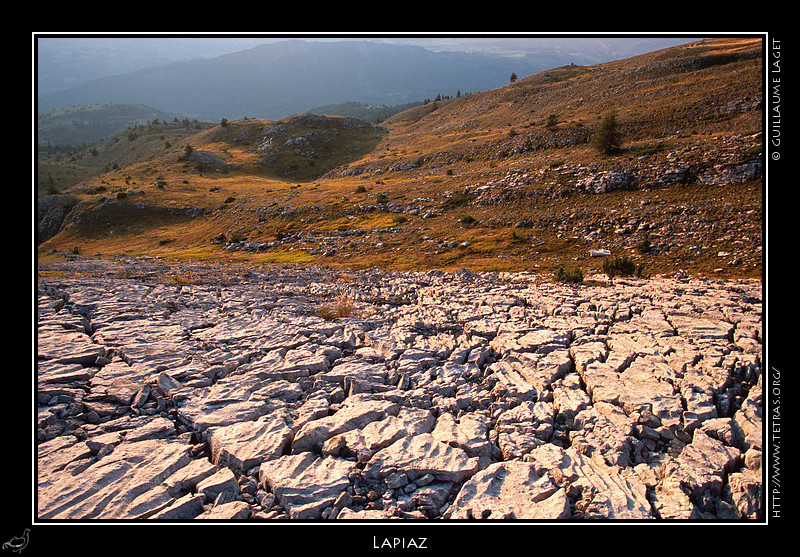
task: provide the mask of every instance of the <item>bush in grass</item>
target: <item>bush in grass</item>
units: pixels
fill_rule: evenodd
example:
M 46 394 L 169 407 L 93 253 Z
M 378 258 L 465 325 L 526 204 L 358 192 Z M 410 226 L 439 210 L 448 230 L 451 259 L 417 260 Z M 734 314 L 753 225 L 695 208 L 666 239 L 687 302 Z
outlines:
M 620 276 L 632 276 L 643 277 L 643 265 L 637 265 L 633 260 L 626 256 L 620 256 L 613 259 L 608 259 L 603 262 L 603 272 L 607 274 L 609 277 Z
M 558 268 L 555 274 L 555 278 L 557 282 L 572 283 L 582 283 L 584 278 L 583 272 L 579 269 L 565 269 L 563 266 Z
M 447 199 L 441 204 L 441 208 L 446 210 L 460 207 L 466 205 L 470 203 L 475 199 L 476 195 L 466 192 L 455 192 L 451 197 Z
M 646 254 L 652 247 L 652 242 L 648 239 L 644 239 L 637 243 L 636 248 L 637 251 L 642 254 Z

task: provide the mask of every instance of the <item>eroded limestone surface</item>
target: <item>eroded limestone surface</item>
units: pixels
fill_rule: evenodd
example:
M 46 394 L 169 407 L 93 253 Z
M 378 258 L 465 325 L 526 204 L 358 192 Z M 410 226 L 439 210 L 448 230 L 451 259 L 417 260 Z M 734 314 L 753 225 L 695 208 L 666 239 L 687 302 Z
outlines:
M 667 277 L 578 286 L 556 285 L 532 274 L 480 273 L 393 273 L 376 270 L 353 272 L 293 268 L 175 267 L 156 260 L 75 262 L 43 270 L 38 283 L 38 456 L 38 518 L 191 519 L 594 519 L 736 519 L 762 516 L 762 299 L 760 282 Z

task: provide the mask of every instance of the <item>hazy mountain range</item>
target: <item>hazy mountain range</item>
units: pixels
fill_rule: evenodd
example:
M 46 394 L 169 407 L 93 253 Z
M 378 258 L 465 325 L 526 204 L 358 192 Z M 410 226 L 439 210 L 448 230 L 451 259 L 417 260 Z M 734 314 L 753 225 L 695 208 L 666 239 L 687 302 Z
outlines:
M 691 37 L 595 37 L 577 38 L 555 37 L 446 37 L 349 39 L 225 37 L 206 38 L 172 37 L 131 38 L 121 37 L 42 37 L 36 37 L 38 109 L 93 104 L 143 104 L 165 112 L 212 121 L 246 116 L 278 119 L 323 105 L 350 102 L 388 106 L 492 89 L 507 84 L 512 73 L 521 77 L 561 65 L 600 63 L 695 40 Z

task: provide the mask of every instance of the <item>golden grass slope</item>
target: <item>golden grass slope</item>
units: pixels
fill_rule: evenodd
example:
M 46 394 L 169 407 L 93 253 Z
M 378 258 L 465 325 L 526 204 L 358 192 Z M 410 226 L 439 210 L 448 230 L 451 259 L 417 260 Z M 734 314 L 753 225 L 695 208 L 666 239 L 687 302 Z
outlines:
M 183 138 L 158 157 L 133 163 L 87 180 L 72 189 L 82 217 L 39 246 L 40 261 L 69 254 L 142 255 L 324 265 L 341 268 L 380 266 L 399 269 L 533 270 L 547 273 L 561 266 L 577 266 L 592 274 L 602 263 L 588 254 L 593 247 L 608 247 L 614 254 L 634 257 L 651 272 L 687 271 L 715 276 L 761 276 L 762 181 L 758 179 L 718 186 L 684 183 L 592 194 L 575 187 L 575 172 L 669 166 L 678 157 L 697 168 L 748 161 L 760 156 L 763 108 L 761 39 L 737 38 L 702 41 L 607 64 L 553 68 L 492 91 L 431 103 L 394 116 L 378 128 L 312 115 L 300 115 L 277 122 L 254 119 L 232 121 Z M 599 154 L 589 140 L 603 113 L 616 111 L 624 150 L 611 157 Z M 719 226 L 720 222 L 736 223 L 736 233 Z M 252 249 L 227 250 L 233 241 Z

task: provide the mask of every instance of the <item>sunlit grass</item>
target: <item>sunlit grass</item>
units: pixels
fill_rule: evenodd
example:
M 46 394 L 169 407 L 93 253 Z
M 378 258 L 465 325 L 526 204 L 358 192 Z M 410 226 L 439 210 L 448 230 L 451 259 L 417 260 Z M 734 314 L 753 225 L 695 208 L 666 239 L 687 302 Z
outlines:
M 350 294 L 345 291 L 340 291 L 332 305 L 328 304 L 317 309 L 315 313 L 316 316 L 326 320 L 330 320 L 342 317 L 356 317 L 355 306 L 355 302 Z
M 308 263 L 312 262 L 316 259 L 313 255 L 303 250 L 293 251 L 278 251 L 257 256 L 258 261 L 263 263 L 280 264 L 285 264 Z
M 679 135 L 664 136 L 660 118 L 675 118 L 675 110 L 663 111 L 664 102 L 686 102 L 686 96 L 669 94 L 668 88 L 640 85 L 641 100 L 615 99 L 621 120 L 636 133 L 625 141 L 630 153 L 609 161 L 580 140 L 516 152 L 525 136 L 548 139 L 557 131 L 562 139 L 597 124 L 600 113 L 594 93 L 604 86 L 602 80 L 582 78 L 580 68 L 567 68 L 520 80 L 512 86 L 412 110 L 386 123 L 392 131 L 378 141 L 368 135 L 347 139 L 365 143 L 335 154 L 344 164 L 330 174 L 306 177 L 311 168 L 288 152 L 279 154 L 298 171 L 290 175 L 263 168 L 248 146 L 234 141 L 244 130 L 254 142 L 271 123 L 248 119 L 199 133 L 194 140 L 195 149 L 214 152 L 227 165 L 225 169 L 197 171 L 175 158 L 151 158 L 86 182 L 75 195 L 85 206 L 83 217 L 40 246 L 40 258 L 65 256 L 77 245 L 81 256 L 146 255 L 199 261 L 315 265 L 341 269 L 361 269 L 377 266 L 396 270 L 461 269 L 533 270 L 552 273 L 565 264 L 585 266 L 588 274 L 600 272 L 601 261 L 588 257 L 595 240 L 585 240 L 588 233 L 600 229 L 615 256 L 635 253 L 653 274 L 679 269 L 696 272 L 720 267 L 716 252 L 737 250 L 733 240 L 697 254 L 669 233 L 652 236 L 653 250 L 640 249 L 635 237 L 614 234 L 633 214 L 656 230 L 670 226 L 677 209 L 686 205 L 707 207 L 706 222 L 725 221 L 725 206 L 753 208 L 753 220 L 760 218 L 760 184 L 733 184 L 719 191 L 692 184 L 591 195 L 577 188 L 564 165 L 627 164 L 630 157 L 660 158 L 692 146 L 714 132 L 723 137 L 757 123 L 748 114 L 736 118 L 736 129 L 718 133 L 711 124 Z M 226 244 L 235 240 L 270 245 L 267 251 L 225 250 Z M 760 243 L 760 231 L 754 228 L 736 242 Z M 557 130 L 543 131 L 549 114 L 558 114 Z M 730 268 L 730 272 L 756 276 L 761 269 L 749 267 Z M 181 216 L 188 206 L 203 209 L 202 216 Z M 388 210 L 388 202 L 405 208 L 401 213 Z M 703 81 L 690 94 L 702 95 Z M 419 164 L 410 169 L 394 170 L 411 162 Z M 114 196 L 123 189 L 127 196 L 123 202 Z M 572 106 L 577 94 L 586 101 Z M 318 170 L 327 164 L 319 159 Z

